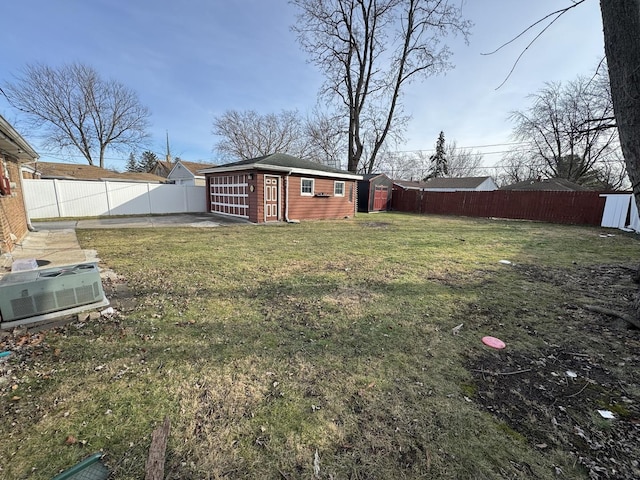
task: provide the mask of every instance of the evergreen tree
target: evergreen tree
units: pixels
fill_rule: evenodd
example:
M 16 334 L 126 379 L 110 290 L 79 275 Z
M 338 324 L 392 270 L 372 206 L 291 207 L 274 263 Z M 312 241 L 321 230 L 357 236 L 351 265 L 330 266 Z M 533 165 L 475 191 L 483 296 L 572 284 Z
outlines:
M 128 158 L 126 166 L 126 171 L 129 172 L 137 172 L 139 171 L 139 167 L 137 161 L 133 152 L 131 152 Z
M 145 172 L 149 172 L 156 164 L 158 160 L 157 156 L 154 152 L 148 151 L 142 152 L 142 155 L 139 164 L 139 171 Z
M 444 134 L 441 130 L 436 145 L 436 151 L 430 158 L 431 166 L 431 170 L 428 176 L 423 179 L 425 181 L 432 178 L 441 178 L 447 176 L 449 173 L 448 164 L 445 151 L 445 139 Z

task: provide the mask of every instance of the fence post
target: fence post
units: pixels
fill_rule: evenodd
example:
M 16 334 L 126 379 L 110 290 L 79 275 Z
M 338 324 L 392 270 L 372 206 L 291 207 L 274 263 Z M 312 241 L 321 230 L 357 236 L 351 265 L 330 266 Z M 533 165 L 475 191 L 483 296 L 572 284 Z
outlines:
M 183 185 L 183 213 L 189 212 L 188 211 L 188 193 L 187 189 L 190 187 L 187 185 Z
M 149 213 L 150 215 L 153 214 L 152 208 L 151 193 L 150 183 L 147 183 L 147 197 L 149 208 Z
M 105 190 L 105 194 L 107 206 L 108 215 L 111 216 L 112 214 L 111 207 L 111 203 L 109 186 L 109 182 L 105 180 L 104 183 Z
M 63 216 L 62 213 L 62 209 L 61 205 L 62 201 L 59 195 L 58 183 L 57 185 L 58 180 L 57 179 L 53 179 L 54 194 L 56 201 L 56 205 L 58 213 L 59 218 Z

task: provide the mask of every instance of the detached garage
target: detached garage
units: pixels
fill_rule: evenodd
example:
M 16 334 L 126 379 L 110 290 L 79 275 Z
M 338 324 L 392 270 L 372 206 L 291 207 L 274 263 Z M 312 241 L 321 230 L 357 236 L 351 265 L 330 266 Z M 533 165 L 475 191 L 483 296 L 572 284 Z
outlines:
M 208 211 L 243 218 L 255 223 L 317 219 L 335 219 L 355 216 L 357 206 L 357 182 L 362 176 L 340 170 L 285 154 L 273 154 L 266 156 L 227 164 L 200 170 L 201 174 L 205 175 L 208 199 Z

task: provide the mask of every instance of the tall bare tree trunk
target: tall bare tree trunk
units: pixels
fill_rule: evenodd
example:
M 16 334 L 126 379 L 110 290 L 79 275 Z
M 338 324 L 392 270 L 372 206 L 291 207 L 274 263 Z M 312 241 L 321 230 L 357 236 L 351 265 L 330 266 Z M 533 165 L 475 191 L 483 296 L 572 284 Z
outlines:
M 610 83 L 615 116 L 622 150 L 636 203 L 640 210 L 640 0 L 601 0 L 600 4 L 603 23 L 605 51 L 609 70 Z M 637 318 L 640 318 L 640 293 L 636 293 L 634 304 Z
M 603 23 L 605 50 L 609 72 L 612 97 L 621 146 L 636 203 L 640 209 L 640 0 L 601 0 L 600 4 Z

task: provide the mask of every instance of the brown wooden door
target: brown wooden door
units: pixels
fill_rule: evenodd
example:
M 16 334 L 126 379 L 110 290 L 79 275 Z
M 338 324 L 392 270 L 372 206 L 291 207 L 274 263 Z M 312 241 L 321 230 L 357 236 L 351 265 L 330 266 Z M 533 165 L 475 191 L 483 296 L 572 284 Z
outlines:
M 280 208 L 279 195 L 279 191 L 280 177 L 276 176 L 271 176 L 265 175 L 264 197 L 265 215 L 265 220 L 266 222 L 279 220 L 279 212 Z
M 379 185 L 375 185 L 374 200 L 373 211 L 387 210 L 388 192 L 388 187 Z

